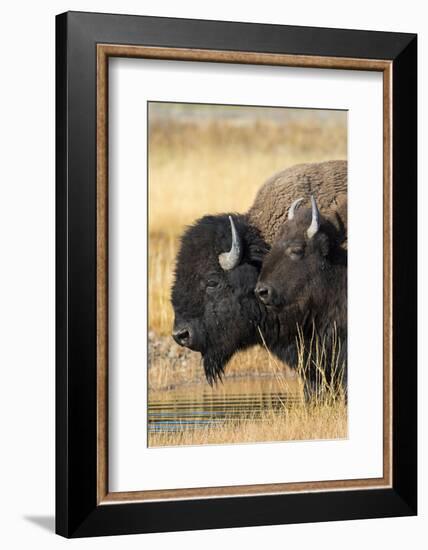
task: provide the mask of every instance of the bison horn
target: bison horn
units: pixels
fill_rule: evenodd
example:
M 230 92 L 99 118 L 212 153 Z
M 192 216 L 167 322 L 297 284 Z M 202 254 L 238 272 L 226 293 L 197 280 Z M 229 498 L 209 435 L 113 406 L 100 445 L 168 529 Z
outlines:
M 242 248 L 239 236 L 235 227 L 233 220 L 231 216 L 229 216 L 232 238 L 232 243 L 230 251 L 222 253 L 218 256 L 219 262 L 223 270 L 227 271 L 235 268 L 239 263 L 241 258 Z
M 320 223 L 319 220 L 320 217 L 316 202 L 312 194 L 311 196 L 312 214 L 312 219 L 311 224 L 308 229 L 307 232 L 307 236 L 309 239 L 313 238 L 316 233 L 318 232 Z
M 292 220 L 294 219 L 295 211 L 298 205 L 305 199 L 301 198 L 298 198 L 300 199 L 295 200 L 290 207 L 288 214 L 288 220 Z

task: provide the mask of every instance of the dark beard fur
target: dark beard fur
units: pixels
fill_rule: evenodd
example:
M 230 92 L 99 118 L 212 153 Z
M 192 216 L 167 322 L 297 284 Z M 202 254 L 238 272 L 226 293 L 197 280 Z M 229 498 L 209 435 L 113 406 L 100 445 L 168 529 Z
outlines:
M 208 383 L 211 387 L 218 382 L 222 382 L 225 367 L 231 355 L 222 354 L 217 351 L 207 352 L 203 357 L 203 365 L 205 373 L 206 378 Z

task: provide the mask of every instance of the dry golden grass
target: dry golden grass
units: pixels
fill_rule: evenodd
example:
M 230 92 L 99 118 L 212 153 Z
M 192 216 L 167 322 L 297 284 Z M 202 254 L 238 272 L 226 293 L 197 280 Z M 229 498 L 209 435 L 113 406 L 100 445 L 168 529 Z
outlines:
M 149 240 L 148 277 L 149 290 L 148 294 L 149 330 L 155 331 L 158 335 L 170 335 L 172 331 L 173 319 L 173 311 L 170 298 L 172 282 L 173 282 L 175 259 L 178 250 L 179 242 L 179 238 L 174 235 L 166 233 L 150 233 Z
M 336 439 L 347 438 L 347 408 L 346 403 L 343 399 L 336 402 L 327 403 L 323 405 L 317 404 L 299 404 L 288 407 L 285 405 L 281 411 L 268 410 L 259 417 L 254 419 L 230 420 L 219 426 L 209 426 L 197 429 L 185 428 L 177 432 L 162 432 L 149 434 L 149 447 L 168 446 L 221 444 L 284 441 Z
M 181 234 L 183 228 L 205 214 L 230 211 L 245 212 L 251 205 L 257 191 L 266 179 L 276 172 L 298 163 L 346 158 L 346 126 L 342 124 L 334 125 L 323 123 L 317 119 L 311 123 L 292 121 L 285 125 L 278 124 L 272 121 L 256 121 L 252 124 L 238 125 L 228 121 L 211 119 L 203 122 L 179 122 L 172 120 L 167 123 L 151 123 L 149 135 L 149 223 L 150 233 Z

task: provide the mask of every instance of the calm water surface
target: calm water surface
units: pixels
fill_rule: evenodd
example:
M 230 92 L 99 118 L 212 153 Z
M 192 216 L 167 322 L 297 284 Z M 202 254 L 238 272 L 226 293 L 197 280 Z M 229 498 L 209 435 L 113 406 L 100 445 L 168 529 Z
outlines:
M 223 393 L 219 395 L 208 392 L 201 395 L 186 395 L 188 396 L 169 394 L 163 399 L 150 399 L 148 407 L 148 427 L 149 433 L 179 431 L 183 429 L 196 429 L 221 425 L 224 421 L 233 419 L 240 420 L 251 419 L 256 421 L 261 418 L 261 414 L 268 410 L 278 411 L 292 403 L 302 399 L 294 393 L 277 392 L 239 393 Z

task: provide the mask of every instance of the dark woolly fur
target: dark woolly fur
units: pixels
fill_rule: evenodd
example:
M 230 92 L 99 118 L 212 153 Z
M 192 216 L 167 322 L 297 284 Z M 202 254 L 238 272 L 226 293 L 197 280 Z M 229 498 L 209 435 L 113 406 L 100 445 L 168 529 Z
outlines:
M 218 258 L 219 254 L 231 248 L 231 233 L 228 215 L 207 216 L 199 220 L 185 232 L 181 241 L 181 245 L 176 264 L 175 279 L 172 291 L 172 301 L 175 313 L 175 328 L 184 325 L 192 330 L 193 337 L 190 348 L 200 352 L 203 356 L 205 373 L 209 383 L 213 383 L 217 378 L 221 378 L 225 365 L 235 352 L 256 343 L 255 335 L 260 306 L 255 298 L 254 290 L 261 267 L 262 260 L 267 251 L 267 247 L 258 230 L 248 224 L 245 216 L 233 214 L 233 219 L 243 245 L 243 252 L 240 264 L 232 271 L 224 271 L 220 266 Z
M 340 354 L 337 358 L 338 364 L 345 369 L 342 379 L 346 385 L 347 315 L 347 250 L 340 246 L 341 237 L 334 226 L 328 220 L 321 218 L 319 231 L 311 238 L 307 238 L 307 230 L 311 223 L 311 209 L 299 209 L 294 219 L 286 222 L 264 261 L 257 288 L 269 289 L 269 294 L 264 303 L 270 310 L 271 324 L 278 323 L 287 333 L 276 339 L 272 330 L 268 334 L 268 343 L 272 351 L 291 364 L 295 364 L 297 351 L 295 342 L 298 335 L 297 325 L 307 353 L 315 333 L 319 341 L 324 343 L 327 358 L 337 351 L 332 349 L 338 340 L 341 345 Z M 329 383 L 331 375 L 331 361 L 327 360 L 325 374 Z M 309 369 L 308 383 L 313 386 L 315 372 Z M 284 346 L 284 342 L 288 342 L 290 346 Z
M 227 362 L 237 351 L 263 342 L 260 331 L 270 350 L 293 366 L 297 360 L 295 337 L 296 333 L 296 321 L 304 322 L 312 316 L 306 310 L 304 318 L 300 319 L 302 309 L 297 307 L 293 316 L 289 306 L 287 316 L 281 315 L 279 309 L 267 306 L 258 300 L 254 292 L 265 256 L 274 236 L 286 223 L 286 215 L 291 202 L 300 196 L 292 192 L 295 181 L 291 175 L 306 183 L 304 198 L 308 199 L 307 192 L 312 191 L 317 197 L 319 177 L 316 167 L 320 168 L 327 181 L 335 182 L 329 194 L 323 191 L 323 202 L 329 205 L 329 217 L 333 223 L 328 224 L 325 239 L 332 239 L 329 258 L 331 265 L 339 261 L 339 256 L 333 259 L 332 254 L 337 252 L 346 239 L 346 204 L 343 191 L 346 187 L 346 161 L 333 161 L 316 165 L 300 165 L 282 173 L 279 184 L 277 176 L 272 180 L 276 191 L 283 189 L 280 202 L 289 197 L 288 205 L 284 204 L 264 220 L 255 221 L 255 212 L 260 212 L 260 196 L 256 197 L 254 205 L 246 215 L 233 214 L 233 219 L 243 247 L 243 252 L 239 265 L 230 271 L 225 271 L 220 267 L 218 255 L 230 249 L 232 239 L 228 215 L 206 216 L 187 229 L 181 240 L 181 245 L 176 262 L 175 279 L 172 290 L 172 302 L 175 313 L 174 332 L 183 327 L 191 332 L 191 340 L 184 345 L 202 354 L 206 377 L 210 385 L 222 376 Z M 341 180 L 340 192 L 336 195 L 338 187 L 335 183 Z M 267 189 L 266 184 L 262 188 L 264 195 Z

